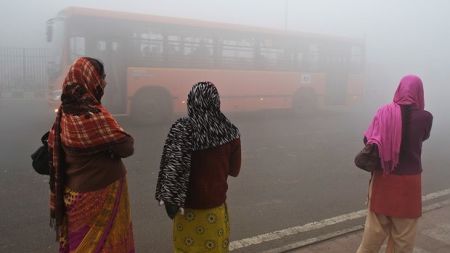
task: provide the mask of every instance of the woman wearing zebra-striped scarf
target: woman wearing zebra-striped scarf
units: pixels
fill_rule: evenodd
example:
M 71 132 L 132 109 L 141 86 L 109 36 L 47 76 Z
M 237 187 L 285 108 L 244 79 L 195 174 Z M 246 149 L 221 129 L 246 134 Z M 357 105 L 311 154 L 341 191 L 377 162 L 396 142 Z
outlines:
M 168 216 L 174 220 L 173 229 L 174 252 L 228 252 L 229 236 L 229 222 L 226 204 L 227 180 L 228 175 L 236 177 L 240 172 L 241 158 L 240 136 L 238 128 L 232 124 L 220 110 L 220 99 L 216 87 L 211 82 L 200 82 L 194 85 L 188 96 L 187 104 L 189 116 L 178 119 L 171 127 L 163 150 L 156 192 L 156 199 L 165 206 Z

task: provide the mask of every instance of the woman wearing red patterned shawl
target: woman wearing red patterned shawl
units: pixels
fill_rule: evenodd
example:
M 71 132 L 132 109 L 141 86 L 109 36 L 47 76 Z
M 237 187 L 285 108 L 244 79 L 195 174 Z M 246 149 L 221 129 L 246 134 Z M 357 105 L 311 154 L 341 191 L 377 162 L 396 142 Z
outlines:
M 372 174 L 369 192 L 369 207 L 362 241 L 357 253 L 378 253 L 381 246 L 388 236 L 387 253 L 413 253 L 417 222 L 422 213 L 421 192 L 421 174 L 422 170 L 421 157 L 422 143 L 430 137 L 433 115 L 424 109 L 424 98 L 423 85 L 421 79 L 414 75 L 409 75 L 402 78 L 396 92 L 392 103 L 382 106 L 378 111 L 364 136 L 365 142 L 377 145 L 381 164 L 381 168 Z
M 123 130 L 112 116 L 100 102 L 106 85 L 103 64 L 95 59 L 83 57 L 76 60 L 70 69 L 64 81 L 60 107 L 54 124 L 50 132 L 49 143 L 51 175 L 50 180 L 50 202 L 51 224 L 56 230 L 59 240 L 61 253 L 78 252 L 92 252 L 125 253 L 134 252 L 134 244 L 126 178 L 126 169 L 121 159 L 133 154 L 133 138 Z

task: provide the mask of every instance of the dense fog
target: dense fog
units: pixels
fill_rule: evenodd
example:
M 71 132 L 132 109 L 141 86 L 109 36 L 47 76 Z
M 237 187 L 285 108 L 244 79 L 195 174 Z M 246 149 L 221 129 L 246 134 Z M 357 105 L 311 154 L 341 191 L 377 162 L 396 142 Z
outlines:
M 163 144 L 173 120 L 185 113 L 187 92 L 193 83 L 207 79 L 216 84 L 222 96 L 222 109 L 241 131 L 243 159 L 240 177 L 229 179 L 228 203 L 231 217 L 232 241 L 238 240 L 359 210 L 364 208 L 369 175 L 355 168 L 353 162 L 354 155 L 362 148 L 362 135 L 379 106 L 391 102 L 401 77 L 407 74 L 417 74 L 422 78 L 425 92 L 425 109 L 433 113 L 434 119 L 431 137 L 423 146 L 423 195 L 449 188 L 450 162 L 448 155 L 450 140 L 447 130 L 450 126 L 449 108 L 450 78 L 450 2 L 445 0 L 382 0 L 244 0 L 165 0 L 110 0 L 4 1 L 0 5 L 0 138 L 4 144 L 0 149 L 0 195 L 3 200 L 0 247 L 8 252 L 55 252 L 54 234 L 48 227 L 48 177 L 38 175 L 31 169 L 29 156 L 39 145 L 40 136 L 51 127 L 55 116 L 51 99 L 59 99 L 57 91 L 68 66 L 76 57 L 85 55 L 98 58 L 105 63 L 107 82 L 104 103 L 117 117 L 122 126 L 135 137 L 135 155 L 124 160 L 127 167 L 136 246 L 138 252 L 170 252 L 172 223 L 153 199 Z M 140 89 L 153 79 L 172 86 L 168 100 L 158 100 L 168 94 L 148 95 L 157 102 L 150 101 Z M 83 7 L 64 13 L 75 17 L 63 21 L 57 17 L 68 7 Z M 271 247 L 259 247 L 240 248 L 235 252 L 258 252 Z M 151 15 L 153 20 L 163 17 L 160 25 L 153 25 L 145 15 Z M 136 119 L 136 113 L 156 120 Z M 21 67 L 26 60 L 32 62 L 32 67 Z M 164 109 L 165 102 L 174 104 Z M 40 72 L 36 78 L 29 73 Z M 40 62 L 40 56 L 50 57 Z

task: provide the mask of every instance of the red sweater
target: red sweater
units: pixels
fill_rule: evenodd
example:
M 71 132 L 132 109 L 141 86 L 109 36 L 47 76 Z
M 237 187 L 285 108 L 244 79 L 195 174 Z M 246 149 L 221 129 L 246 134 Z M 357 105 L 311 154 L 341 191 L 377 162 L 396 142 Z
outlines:
M 222 205 L 226 199 L 226 194 L 228 187 L 227 181 L 228 175 L 235 177 L 239 174 L 241 163 L 241 150 L 240 139 L 236 139 L 230 142 L 214 148 L 204 150 L 196 151 L 192 154 L 190 178 L 190 183 L 187 197 L 185 205 L 187 208 L 198 209 L 208 209 Z

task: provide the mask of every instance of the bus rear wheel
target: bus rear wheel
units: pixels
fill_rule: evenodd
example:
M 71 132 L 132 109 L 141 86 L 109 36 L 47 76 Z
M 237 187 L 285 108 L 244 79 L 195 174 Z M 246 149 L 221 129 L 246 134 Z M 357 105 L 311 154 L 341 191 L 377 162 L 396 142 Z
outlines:
M 312 114 L 318 111 L 318 100 L 317 95 L 313 89 L 309 88 L 300 88 L 296 93 L 293 98 L 292 107 L 293 112 L 298 115 L 305 115 Z
M 131 104 L 131 117 L 133 122 L 142 125 L 149 125 L 161 123 L 167 121 L 171 117 L 172 113 L 172 106 L 171 102 L 170 95 L 167 91 L 161 88 L 148 88 L 150 89 L 139 90 L 133 98 Z

